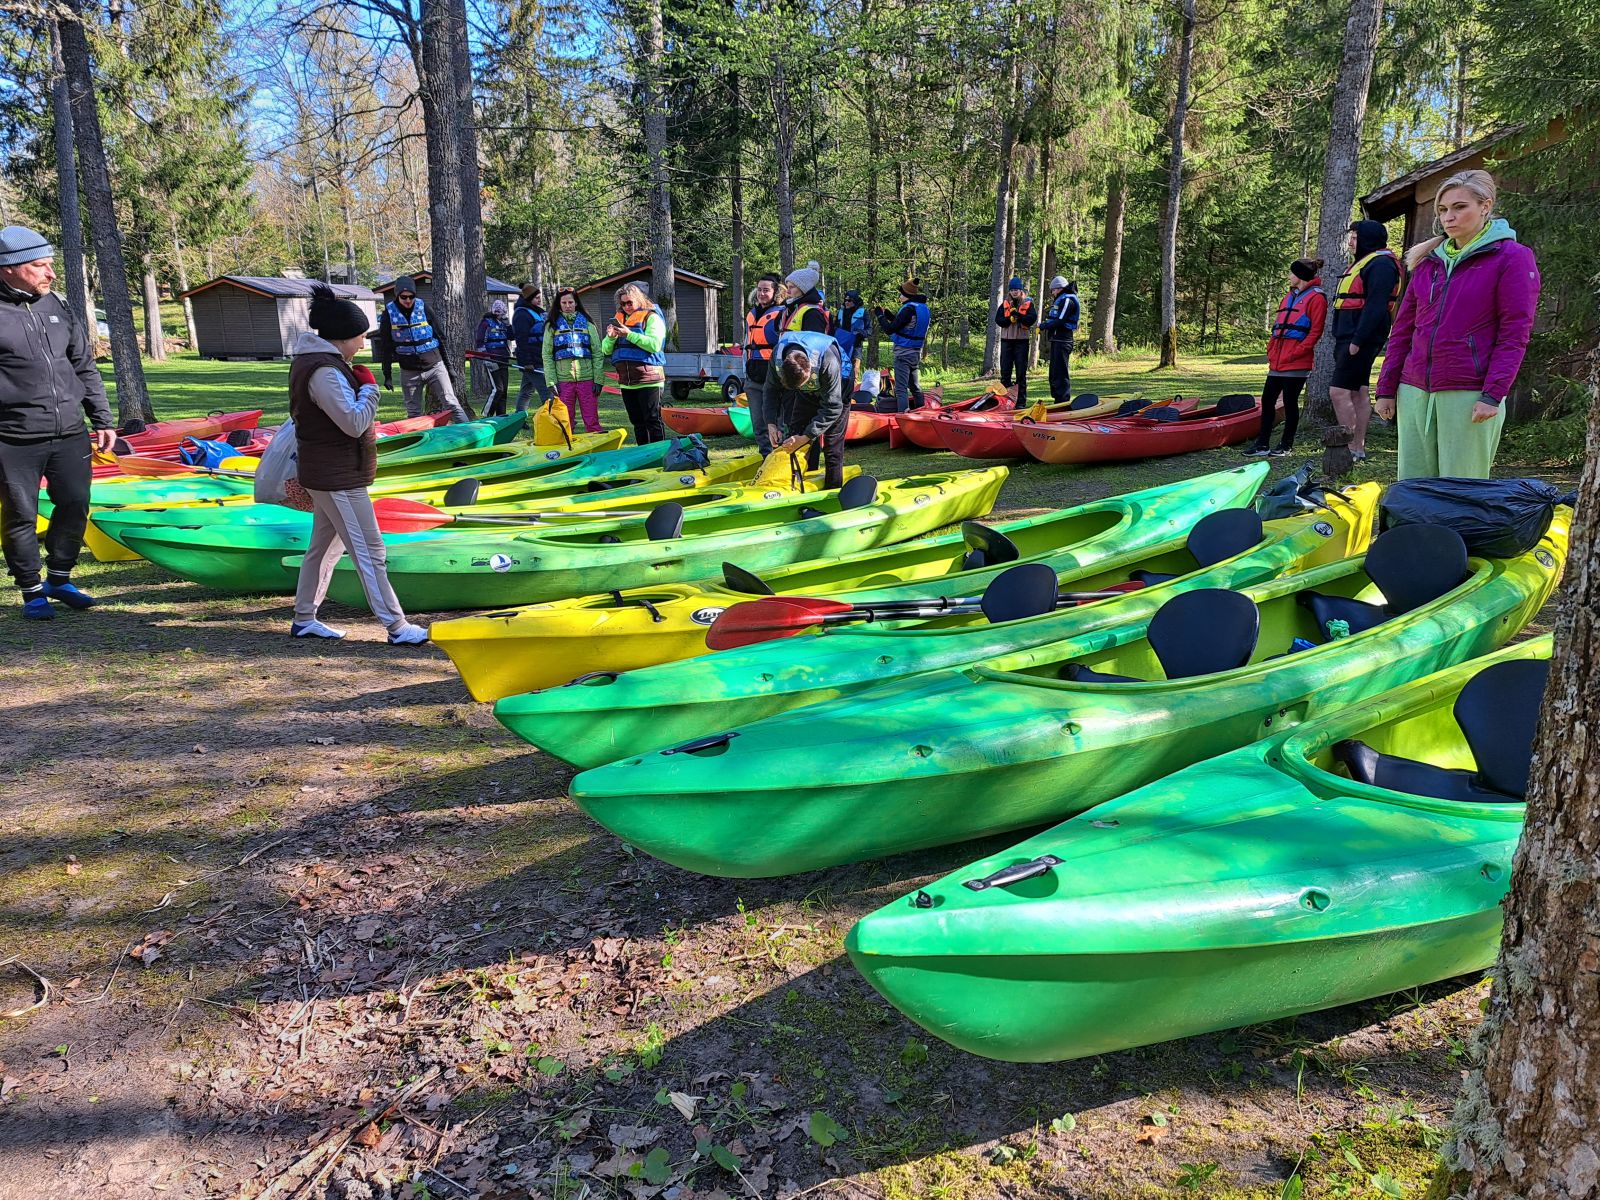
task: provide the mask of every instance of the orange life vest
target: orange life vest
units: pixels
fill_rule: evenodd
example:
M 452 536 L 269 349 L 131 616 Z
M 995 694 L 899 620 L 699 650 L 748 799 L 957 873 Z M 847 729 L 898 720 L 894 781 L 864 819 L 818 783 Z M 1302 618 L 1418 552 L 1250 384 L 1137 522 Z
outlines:
M 1361 272 L 1372 260 L 1381 255 L 1386 255 L 1394 259 L 1398 273 L 1398 282 L 1388 306 L 1391 318 L 1396 311 L 1406 283 L 1406 273 L 1404 263 L 1394 251 L 1386 247 L 1373 252 L 1353 263 L 1341 279 L 1333 302 L 1336 309 L 1349 311 L 1362 310 L 1366 305 L 1365 284 Z
M 772 305 L 758 313 L 752 309 L 746 315 L 747 331 L 746 348 L 747 358 L 752 361 L 770 361 L 774 349 L 773 328 L 774 323 L 772 319 L 779 306 Z

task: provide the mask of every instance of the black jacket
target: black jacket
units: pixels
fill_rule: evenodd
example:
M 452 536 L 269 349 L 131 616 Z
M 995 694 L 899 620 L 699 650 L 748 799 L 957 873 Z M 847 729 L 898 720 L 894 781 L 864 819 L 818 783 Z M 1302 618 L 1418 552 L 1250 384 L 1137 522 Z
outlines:
M 1385 345 L 1392 323 L 1389 301 L 1397 296 L 1401 281 L 1399 265 L 1394 257 L 1380 254 L 1360 271 L 1366 302 L 1361 309 L 1339 309 L 1336 304 L 1330 306 L 1335 341 L 1355 344 L 1363 348 Z M 1384 247 L 1386 242 L 1382 226 L 1375 221 L 1358 221 L 1355 262 Z
M 39 441 L 72 436 L 83 430 L 85 413 L 94 429 L 114 429 L 114 419 L 80 319 L 74 319 L 66 303 L 53 292 L 38 297 L 0 284 L 0 438 L 10 441 Z
M 783 388 L 775 371 L 769 375 L 769 412 L 774 394 L 785 436 L 798 434 L 816 441 L 838 420 L 845 408 L 841 382 L 842 362 L 839 350 L 835 345 L 822 354 L 817 371 L 801 390 Z

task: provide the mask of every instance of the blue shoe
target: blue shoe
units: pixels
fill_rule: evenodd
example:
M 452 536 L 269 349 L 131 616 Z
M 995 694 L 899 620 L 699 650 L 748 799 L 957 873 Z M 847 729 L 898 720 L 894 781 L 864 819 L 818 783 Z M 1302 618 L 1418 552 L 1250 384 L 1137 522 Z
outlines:
M 47 582 L 44 586 L 46 597 L 60 602 L 75 610 L 84 610 L 94 606 L 98 603 L 94 598 L 83 592 L 70 582 L 56 584 Z
M 55 612 L 48 599 L 43 595 L 37 595 L 25 601 L 22 606 L 22 614 L 25 619 L 36 620 L 49 620 L 55 618 Z

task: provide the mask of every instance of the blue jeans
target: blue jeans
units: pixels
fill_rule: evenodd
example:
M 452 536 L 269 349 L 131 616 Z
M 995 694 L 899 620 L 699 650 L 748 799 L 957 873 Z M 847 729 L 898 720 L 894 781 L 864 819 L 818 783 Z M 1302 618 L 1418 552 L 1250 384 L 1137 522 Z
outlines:
M 527 410 L 532 395 L 536 394 L 541 404 L 551 395 L 551 390 L 546 381 L 543 369 L 530 366 L 521 369 L 521 379 L 515 411 L 521 412 Z

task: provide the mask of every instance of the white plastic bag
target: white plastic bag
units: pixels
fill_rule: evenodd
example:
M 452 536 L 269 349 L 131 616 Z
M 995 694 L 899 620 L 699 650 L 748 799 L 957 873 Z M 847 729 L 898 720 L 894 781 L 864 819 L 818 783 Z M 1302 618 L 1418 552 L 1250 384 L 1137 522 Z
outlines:
M 268 503 L 301 509 L 299 498 L 304 494 L 298 485 L 298 449 L 295 428 L 292 420 L 284 423 L 275 434 L 260 458 L 254 477 L 254 497 L 257 503 Z

